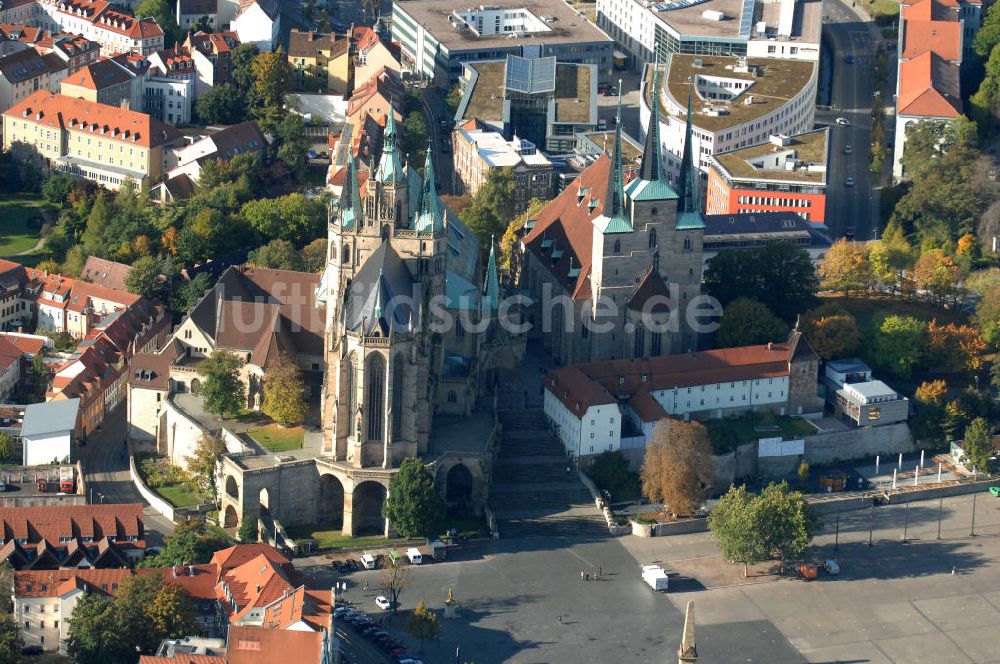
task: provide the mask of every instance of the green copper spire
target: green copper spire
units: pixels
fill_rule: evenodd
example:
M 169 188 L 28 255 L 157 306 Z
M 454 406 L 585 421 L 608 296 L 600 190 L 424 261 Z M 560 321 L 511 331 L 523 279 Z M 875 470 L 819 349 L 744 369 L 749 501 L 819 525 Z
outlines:
M 487 311 L 497 311 L 499 303 L 499 285 L 494 242 L 491 236 L 491 247 L 488 260 L 487 272 L 484 286 L 483 309 Z
M 387 119 L 384 133 L 383 150 L 376 174 L 377 181 L 381 183 L 393 183 L 405 180 L 405 175 L 397 149 L 397 130 L 394 112 L 390 109 Z
M 677 199 L 677 194 L 667 181 L 663 164 L 662 149 L 659 133 L 659 95 L 660 91 L 659 78 L 659 61 L 653 63 L 653 74 L 650 94 L 651 102 L 651 112 L 646 134 L 646 138 L 640 172 L 638 178 L 632 181 L 626 189 L 626 192 L 632 200 L 641 201 L 664 200 Z
M 419 196 L 414 219 L 414 226 L 417 231 L 429 231 L 440 230 L 444 228 L 443 210 L 436 191 L 435 176 L 433 164 L 432 145 L 428 142 L 424 171 L 424 180 Z
M 692 97 L 695 81 L 692 77 L 689 87 L 684 147 L 678 181 L 679 199 L 677 221 L 677 228 L 680 230 L 705 227 L 700 204 L 698 167 L 694 161 L 694 156 L 692 120 Z
M 354 228 L 362 223 L 362 203 L 358 186 L 355 159 L 350 153 L 348 156 L 346 173 L 339 203 L 340 224 L 342 228 Z
M 603 215 L 609 220 L 603 231 L 606 234 L 632 232 L 632 228 L 625 207 L 625 197 L 623 180 L 621 110 L 621 82 L 619 78 L 618 99 L 616 117 L 616 128 L 614 149 L 608 187 L 604 202 Z

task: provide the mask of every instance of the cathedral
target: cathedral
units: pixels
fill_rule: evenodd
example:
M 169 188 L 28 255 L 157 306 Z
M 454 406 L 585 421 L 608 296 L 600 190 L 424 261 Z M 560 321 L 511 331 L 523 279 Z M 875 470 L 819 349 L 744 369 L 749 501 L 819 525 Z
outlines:
M 426 454 L 434 414 L 466 415 L 473 409 L 485 376 L 480 358 L 484 341 L 490 332 L 478 323 L 491 318 L 499 299 L 499 282 L 492 247 L 484 279 L 478 239 L 438 197 L 430 147 L 422 176 L 401 161 L 395 118 L 389 113 L 381 158 L 364 174 L 350 158 L 342 196 L 330 211 L 327 264 L 316 295 L 326 310 L 325 341 L 326 369 L 322 399 L 323 453 L 336 462 L 355 468 L 395 468 L 405 458 Z
M 528 316 L 547 349 L 560 364 L 663 355 L 696 349 L 698 337 L 686 318 L 687 305 L 701 293 L 703 255 L 702 248 L 705 224 L 699 199 L 700 185 L 692 152 L 691 101 L 689 96 L 687 128 L 677 189 L 671 186 L 666 175 L 659 137 L 659 103 L 653 104 L 639 173 L 627 182 L 622 163 L 621 104 L 619 100 L 614 149 L 610 158 L 603 154 L 529 223 L 522 238 L 519 283 L 535 302 Z M 658 99 L 660 68 L 654 68 L 652 99 Z

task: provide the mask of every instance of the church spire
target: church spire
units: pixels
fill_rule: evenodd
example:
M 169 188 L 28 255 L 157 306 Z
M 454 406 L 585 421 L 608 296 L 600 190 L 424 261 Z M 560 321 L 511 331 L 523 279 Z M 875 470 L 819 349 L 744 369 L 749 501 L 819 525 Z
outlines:
M 396 123 L 394 116 L 394 112 L 391 108 L 387 115 L 386 126 L 384 131 L 383 150 L 376 173 L 376 180 L 381 183 L 393 183 L 405 180 L 405 174 L 400 159 L 397 142 L 398 135 Z
M 651 114 L 646 134 L 646 138 L 639 178 L 648 181 L 656 181 L 665 180 L 661 150 L 661 143 L 659 139 L 659 64 L 658 60 L 653 63 L 653 71 L 651 95 Z
M 348 154 L 347 167 L 339 204 L 340 224 L 342 228 L 354 228 L 359 226 L 362 222 L 363 209 L 357 179 L 355 156 Z
M 680 198 L 678 207 L 677 224 L 678 230 L 697 228 L 704 228 L 704 221 L 700 203 L 700 187 L 698 167 L 694 160 L 693 134 L 692 123 L 692 97 L 695 81 L 693 77 L 689 82 L 685 136 L 683 152 L 678 181 L 678 193 Z
M 491 246 L 488 261 L 487 272 L 484 285 L 483 306 L 483 311 L 496 311 L 499 304 L 499 284 L 494 242 L 491 236 Z
M 608 221 L 603 233 L 624 233 L 633 231 L 625 207 L 625 199 L 623 178 L 622 151 L 621 88 L 622 83 L 619 78 L 618 87 L 618 99 L 616 117 L 616 127 L 614 149 L 607 191 L 604 202 L 603 215 Z
M 444 229 L 443 211 L 437 194 L 433 161 L 432 146 L 429 140 L 425 161 L 423 182 L 419 196 L 414 219 L 414 228 L 418 231 L 432 231 Z
M 634 201 L 659 201 L 677 199 L 677 194 L 666 178 L 659 131 L 660 118 L 659 109 L 660 101 L 659 60 L 651 64 L 653 68 L 652 81 L 649 89 L 651 110 L 639 176 L 626 187 L 626 194 Z

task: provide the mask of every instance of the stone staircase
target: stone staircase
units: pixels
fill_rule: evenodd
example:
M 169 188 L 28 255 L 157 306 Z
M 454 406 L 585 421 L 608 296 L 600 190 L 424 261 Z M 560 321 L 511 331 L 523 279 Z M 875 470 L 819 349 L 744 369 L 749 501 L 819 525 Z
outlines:
M 490 502 L 497 518 L 501 537 L 555 536 L 579 539 L 596 539 L 608 536 L 607 527 L 590 494 L 574 472 L 566 474 L 566 457 L 561 443 L 549 429 L 546 418 L 541 410 L 501 411 L 500 418 L 503 428 L 503 436 L 497 461 L 493 474 Z

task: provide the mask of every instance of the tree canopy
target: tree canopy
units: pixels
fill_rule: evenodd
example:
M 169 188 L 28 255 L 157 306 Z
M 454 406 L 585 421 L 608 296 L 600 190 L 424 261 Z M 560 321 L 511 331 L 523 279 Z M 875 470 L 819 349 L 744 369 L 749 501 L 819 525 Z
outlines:
M 383 506 L 383 516 L 388 519 L 399 534 L 404 537 L 430 537 L 440 533 L 445 514 L 445 505 L 435 487 L 433 478 L 418 458 L 409 458 L 403 460 L 397 473 L 392 476 L 387 497 Z
M 183 564 L 201 564 L 209 562 L 214 552 L 232 546 L 232 541 L 223 535 L 220 531 L 212 529 L 203 521 L 198 519 L 192 519 L 178 524 L 173 534 L 166 536 L 162 552 L 158 555 L 146 558 L 142 563 L 142 567 L 166 567 Z
M 991 443 L 991 428 L 988 422 L 983 417 L 977 417 L 971 421 L 966 428 L 962 448 L 963 452 L 962 463 L 968 468 L 977 473 L 988 473 L 990 468 L 990 459 L 993 454 Z
M 278 423 L 286 426 L 302 422 L 308 410 L 308 404 L 306 400 L 306 389 L 300 368 L 285 355 L 281 355 L 278 361 L 267 369 L 264 379 L 264 397 L 262 411 Z
M 786 323 L 774 315 L 767 306 L 757 301 L 741 297 L 731 302 L 725 307 L 716 336 L 718 346 L 724 348 L 781 341 L 785 340 L 789 329 Z
M 472 198 L 471 205 L 461 213 L 461 218 L 478 237 L 482 246 L 488 250 L 492 239 L 501 237 L 516 214 L 513 172 L 510 168 L 490 169 L 485 180 Z
M 244 384 L 240 377 L 240 373 L 245 361 L 226 349 L 217 349 L 198 366 L 198 373 L 204 379 L 200 390 L 206 411 L 223 416 L 237 413 L 246 405 L 246 393 Z
M 824 305 L 807 313 L 802 322 L 802 330 L 814 351 L 824 360 L 844 358 L 856 354 L 861 345 L 862 335 L 855 317 L 840 307 Z
M 779 318 L 790 324 L 795 321 L 797 316 L 814 305 L 815 297 L 819 284 L 811 258 L 806 250 L 789 242 L 775 242 L 761 248 L 721 252 L 710 260 L 704 275 L 705 292 L 719 301 L 724 307 L 738 298 L 745 298 L 755 300 L 765 305 Z
M 926 326 L 923 322 L 912 317 L 893 314 L 885 316 L 875 321 L 867 335 L 867 343 L 863 349 L 866 360 L 874 369 L 886 371 L 899 378 L 908 379 L 921 360 Z
M 670 512 L 676 516 L 692 516 L 705 500 L 705 490 L 712 477 L 711 448 L 707 431 L 703 425 L 695 421 L 689 422 L 673 419 L 664 419 L 658 423 L 647 446 L 643 464 L 640 475 L 644 495 L 652 501 L 665 503 Z

